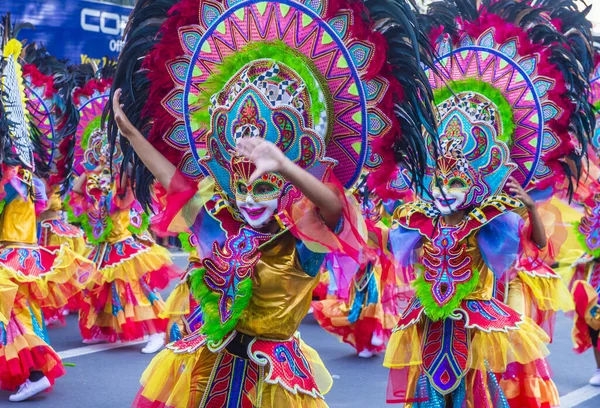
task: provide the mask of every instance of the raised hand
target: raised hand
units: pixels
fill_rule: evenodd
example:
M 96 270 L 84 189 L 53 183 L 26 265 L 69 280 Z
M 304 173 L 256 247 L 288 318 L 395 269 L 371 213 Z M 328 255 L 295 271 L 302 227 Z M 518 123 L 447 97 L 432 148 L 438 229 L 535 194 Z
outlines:
M 277 146 L 259 137 L 242 137 L 237 140 L 236 145 L 236 152 L 240 155 L 247 158 L 255 165 L 256 169 L 250 177 L 249 184 L 251 184 L 263 175 L 270 172 L 281 172 L 290 161 Z
M 535 202 L 531 197 L 522 187 L 514 177 L 510 177 L 506 185 L 510 193 L 514 195 L 514 197 L 518 199 L 529 209 L 535 208 Z
M 139 132 L 133 125 L 130 121 L 126 115 L 123 110 L 124 105 L 120 103 L 120 97 L 122 93 L 122 89 L 117 89 L 114 94 L 112 104 L 114 119 L 121 135 L 127 139 L 129 139 L 134 135 Z

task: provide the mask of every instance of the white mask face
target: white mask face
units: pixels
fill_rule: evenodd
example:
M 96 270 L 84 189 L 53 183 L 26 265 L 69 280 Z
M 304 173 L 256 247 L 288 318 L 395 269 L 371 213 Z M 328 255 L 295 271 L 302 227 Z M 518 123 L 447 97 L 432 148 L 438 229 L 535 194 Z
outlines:
M 434 204 L 439 211 L 443 215 L 448 215 L 458 210 L 462 205 L 465 202 L 467 190 L 460 188 L 443 188 L 443 195 L 439 187 L 433 187 L 432 190 L 432 195 L 434 199 Z
M 254 199 L 252 194 L 248 194 L 245 201 L 236 200 L 236 204 L 244 220 L 253 228 L 257 229 L 266 225 L 271 219 L 277 210 L 278 204 L 278 199 L 264 200 L 257 203 Z

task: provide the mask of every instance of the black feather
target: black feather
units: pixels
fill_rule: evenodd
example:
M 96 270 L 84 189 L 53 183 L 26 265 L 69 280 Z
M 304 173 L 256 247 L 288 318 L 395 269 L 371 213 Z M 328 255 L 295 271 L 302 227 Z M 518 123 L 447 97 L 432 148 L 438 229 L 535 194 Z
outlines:
M 122 89 L 121 101 L 125 106 L 124 111 L 132 123 L 146 137 L 151 127 L 151 118 L 143 117 L 142 112 L 149 93 L 150 83 L 142 66 L 145 58 L 160 40 L 159 32 L 162 24 L 167 18 L 169 10 L 176 4 L 178 0 L 139 0 L 130 16 L 125 32 L 125 44 L 121 52 L 116 68 L 111 96 L 111 100 L 116 89 Z M 131 182 L 137 199 L 145 208 L 149 208 L 152 201 L 152 186 L 154 182 L 154 177 L 134 152 L 126 139 L 120 137 L 120 143 L 124 158 L 121 172 L 126 173 L 126 169 L 130 168 L 133 175 Z M 108 105 L 107 129 L 111 146 L 111 152 L 114 152 L 118 134 L 118 129 L 113 118 L 111 104 Z
M 391 64 L 393 74 L 403 88 L 404 99 L 396 101 L 395 112 L 401 127 L 401 138 L 395 141 L 394 148 L 397 162 L 411 172 L 413 187 L 418 191 L 424 190 L 423 182 L 424 174 L 427 164 L 427 150 L 425 133 L 437 140 L 437 128 L 433 105 L 433 94 L 423 67 L 434 69 L 434 57 L 433 48 L 421 27 L 413 4 L 403 0 L 365 0 L 365 4 L 375 28 L 383 34 L 388 44 L 387 61 Z M 437 152 L 437 144 L 433 152 Z

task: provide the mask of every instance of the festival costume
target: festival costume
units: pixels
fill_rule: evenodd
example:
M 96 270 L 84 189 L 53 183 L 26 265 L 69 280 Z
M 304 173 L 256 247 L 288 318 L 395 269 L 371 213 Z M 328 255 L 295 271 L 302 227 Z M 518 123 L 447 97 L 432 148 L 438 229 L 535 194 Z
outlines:
M 84 179 L 82 193 L 72 192 L 68 202 L 70 218 L 81 224 L 86 234 L 88 244 L 92 247 L 87 257 L 95 263 L 100 276 L 99 281 L 86 296 L 79 320 L 81 333 L 84 341 L 131 341 L 143 338 L 145 334 L 156 335 L 166 331 L 167 320 L 158 317 L 165 305 L 158 291 L 164 289 L 172 278 L 178 274 L 167 250 L 155 244 L 138 240 L 134 235 L 141 232 L 142 222 L 131 222 L 139 219 L 141 215 L 132 216 L 132 211 L 139 208 L 134 199 L 130 188 L 118 186 L 113 175 L 120 171 L 121 155 L 115 155 L 111 169 L 108 165 L 108 140 L 105 132 L 100 126 L 100 118 L 107 100 L 112 80 L 105 78 L 92 78 L 83 86 L 74 91 L 75 102 L 81 114 L 77 136 L 77 143 L 75 151 L 75 173 Z
M 18 287 L 16 293 L 10 291 L 10 296 L 3 291 L 0 312 L 0 387 L 4 389 L 13 389 L 27 381 L 32 372 L 41 372 L 50 385 L 65 372 L 59 357 L 49 345 L 41 309 L 57 310 L 65 305 L 72 296 L 84 289 L 93 277 L 93 265 L 86 259 L 75 253 L 64 245 L 59 247 L 41 247 L 37 241 L 36 203 L 44 200 L 44 187 L 40 180 L 33 177 L 32 170 L 48 165 L 41 151 L 34 152 L 32 141 L 39 142 L 26 115 L 25 96 L 21 67 L 17 58 L 21 52 L 21 43 L 12 39 L 3 43 L 2 74 L 0 124 L 1 145 L 3 150 L 2 181 L 0 188 L 1 207 L 0 222 L 0 281 L 9 281 Z M 5 34 L 10 32 L 10 23 L 4 20 Z
M 577 353 L 582 353 L 593 347 L 600 350 L 597 339 L 600 328 L 600 316 L 597 312 L 600 306 L 600 298 L 598 294 L 600 290 L 600 180 L 598 168 L 598 159 L 600 152 L 600 127 L 597 120 L 594 136 L 590 145 L 590 167 L 596 167 L 590 170 L 586 185 L 577 189 L 574 199 L 584 206 L 584 214 L 580 221 L 573 226 L 581 248 L 586 252 L 573 266 L 574 271 L 570 286 L 575 303 L 575 319 L 572 333 L 574 348 Z M 597 108 L 600 101 L 600 54 L 596 54 L 596 66 L 591 79 L 592 88 L 591 96 L 592 102 Z
M 38 171 L 43 178 L 48 199 L 46 205 L 38 215 L 38 242 L 40 246 L 60 246 L 64 244 L 76 253 L 86 256 L 87 251 L 83 230 L 68 223 L 63 210 L 63 198 L 69 188 L 71 174 L 73 166 L 75 137 L 79 116 L 71 98 L 74 83 L 66 65 L 52 57 L 43 47 L 32 44 L 26 47 L 24 54 L 23 76 L 29 116 L 33 124 L 40 131 L 41 147 L 37 151 L 49 165 L 44 169 Z M 82 299 L 82 292 L 71 298 L 67 306 L 67 310 L 78 310 Z M 59 320 L 64 322 L 63 313 L 44 310 L 46 319 Z
M 541 14 L 525 2 L 485 1 L 478 9 L 477 2 L 434 2 L 429 9 L 430 36 L 439 56 L 435 70 L 428 71 L 438 109 L 440 142 L 438 154 L 432 149 L 430 155 L 429 189 L 421 194 L 421 199 L 398 209 L 394 217 L 397 226 L 390 232 L 390 244 L 400 266 L 415 265 L 421 269 L 414 284 L 416 294 L 400 319 L 389 343 L 384 364 L 391 369 L 387 401 L 413 407 L 443 406 L 452 400 L 453 407 L 546 407 L 558 405 L 558 393 L 549 376 L 545 359 L 549 337 L 533 318 L 538 318 L 528 307 L 532 305 L 538 310 L 554 311 L 569 306 L 559 279 L 549 272 L 531 249 L 530 234 L 523 218 L 523 204 L 502 192 L 510 175 L 526 189 L 560 188 L 570 185 L 573 174 L 559 161 L 569 155 L 575 162 L 582 159 L 574 145 L 585 141 L 590 133 L 591 107 L 585 100 L 586 54 L 553 25 L 554 9 Z M 565 62 L 554 53 L 564 52 L 565 58 L 582 61 L 582 72 L 566 79 L 561 68 Z M 579 27 L 580 20 L 573 18 L 563 28 L 580 34 L 578 38 L 590 40 L 589 27 Z M 555 44 L 548 48 L 544 42 L 544 35 L 560 37 L 570 48 L 565 51 Z M 456 225 L 446 224 L 443 216 L 464 209 L 465 217 Z M 397 183 L 410 182 L 410 172 L 401 171 Z
M 352 267 L 344 263 L 343 256 L 338 259 L 329 259 L 326 263 L 329 276 L 333 276 L 336 283 L 335 293 L 320 301 L 313 302 L 313 311 L 315 318 L 324 329 L 340 338 L 344 342 L 353 346 L 361 357 L 369 357 L 376 353 L 384 351 L 392 331 L 399 317 L 401 311 L 398 306 L 402 296 L 390 256 L 384 246 L 387 241 L 388 226 L 391 218 L 387 212 L 382 200 L 365 191 L 357 194 L 368 229 L 377 239 L 369 239 L 368 243 L 377 254 L 376 260 L 368 264 L 357 273 L 352 273 Z M 346 282 L 349 276 L 350 282 Z M 363 185 L 367 184 L 365 179 Z
M 161 26 L 160 35 L 148 56 L 140 45 L 147 36 L 146 17 L 160 15 L 150 2 L 140 2 L 134 11 L 116 76 L 122 75 L 124 109 L 134 125 L 178 170 L 170 185 L 162 226 L 177 231 L 189 228 L 197 238 L 201 268 L 190 275 L 191 290 L 199 304 L 201 319 L 198 330 L 171 344 L 154 359 L 142 377 L 142 386 L 134 407 L 327 407 L 322 397 L 329 389 L 332 380 L 316 353 L 301 340 L 297 330 L 309 307 L 325 252 L 345 252 L 359 267 L 367 263 L 372 252 L 365 249 L 366 228 L 355 202 L 345 196 L 344 189 L 353 186 L 364 167 L 382 172 L 378 177 L 387 177 L 388 168 L 382 164 L 383 155 L 389 158 L 395 152 L 378 149 L 377 140 L 402 140 L 408 143 L 398 148 L 409 153 L 411 136 L 419 146 L 421 119 L 432 118 L 428 103 L 414 104 L 419 86 L 409 78 L 420 75 L 418 44 L 405 42 L 406 38 L 423 39 L 413 31 L 414 16 L 405 3 L 371 2 L 373 22 L 366 19 L 367 11 L 360 2 L 251 2 L 178 0 Z M 276 145 L 290 160 L 331 186 L 343 204 L 343 217 L 334 232 L 324 225 L 314 205 L 278 173 L 267 173 L 253 183 L 248 182 L 255 165 L 233 153 L 239 137 L 261 137 Z M 403 44 L 407 52 L 394 69 L 384 60 L 387 35 Z M 148 203 L 148 171 L 135 160 L 137 198 Z M 401 127 L 392 107 L 396 102 L 417 125 Z M 277 233 L 263 233 L 261 226 L 272 220 L 272 213 L 282 229 Z M 405 79 L 404 95 L 392 71 Z M 398 16 L 412 22 L 406 26 L 394 22 Z M 386 32 L 386 37 L 372 30 L 371 26 Z M 411 152 L 416 168 L 419 156 Z M 423 97 L 429 95 L 427 88 L 421 88 Z M 142 86 L 132 89 L 138 78 Z

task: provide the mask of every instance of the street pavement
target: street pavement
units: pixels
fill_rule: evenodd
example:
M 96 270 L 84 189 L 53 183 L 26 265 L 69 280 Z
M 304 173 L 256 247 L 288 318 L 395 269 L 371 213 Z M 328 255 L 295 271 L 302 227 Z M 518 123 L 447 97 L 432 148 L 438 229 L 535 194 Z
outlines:
M 21 404 L 25 407 L 46 408 L 129 408 L 139 388 L 139 377 L 152 358 L 139 352 L 144 344 L 122 345 L 101 345 L 87 346 L 81 343 L 75 314 L 67 318 L 67 326 L 53 326 L 48 329 L 51 343 L 67 364 L 67 375 L 58 379 L 52 391 L 38 396 Z M 388 371 L 382 366 L 382 355 L 367 360 L 356 357 L 352 348 L 323 331 L 311 316 L 307 316 L 300 328 L 304 340 L 317 350 L 334 378 L 334 386 L 325 399 L 331 408 L 382 408 L 395 406 L 385 404 L 385 395 Z M 571 337 L 571 320 L 561 315 L 557 320 L 554 340 L 550 347 L 552 353 L 549 358 L 554 374 L 554 378 L 561 396 L 562 407 L 600 408 L 600 389 L 586 385 L 594 367 L 593 357 L 590 352 L 579 356 L 572 352 Z M 13 406 L 8 401 L 8 392 L 0 391 L 0 407 Z M 176 262 L 183 267 L 186 261 L 186 257 L 177 257 Z

